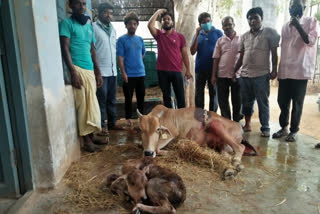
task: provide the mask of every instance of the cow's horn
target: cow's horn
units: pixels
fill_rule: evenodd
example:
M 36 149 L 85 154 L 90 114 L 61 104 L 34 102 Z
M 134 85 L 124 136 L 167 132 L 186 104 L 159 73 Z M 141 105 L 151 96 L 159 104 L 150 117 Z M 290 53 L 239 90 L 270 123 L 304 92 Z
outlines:
M 137 114 L 139 118 L 143 116 L 137 108 L 136 112 L 137 110 Z
M 162 116 L 164 112 L 162 111 L 158 113 L 157 116 L 158 118 L 162 118 L 160 117 Z

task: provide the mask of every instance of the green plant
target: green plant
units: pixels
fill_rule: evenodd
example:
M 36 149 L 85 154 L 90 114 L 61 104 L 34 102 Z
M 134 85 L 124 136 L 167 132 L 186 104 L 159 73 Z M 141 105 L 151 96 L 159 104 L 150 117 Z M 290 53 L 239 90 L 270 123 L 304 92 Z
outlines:
M 315 13 L 314 17 L 320 22 L 320 11 L 316 12 L 318 13 Z
M 311 5 L 313 5 L 319 3 L 320 3 L 320 0 L 311 0 Z

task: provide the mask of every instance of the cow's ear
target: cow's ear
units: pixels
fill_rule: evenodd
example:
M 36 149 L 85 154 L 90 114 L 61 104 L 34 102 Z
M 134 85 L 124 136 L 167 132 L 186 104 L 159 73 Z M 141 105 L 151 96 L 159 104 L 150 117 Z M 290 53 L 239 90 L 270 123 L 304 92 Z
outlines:
M 163 126 L 161 126 L 156 130 L 158 131 L 159 129 L 159 133 L 164 134 L 165 133 L 169 135 L 170 136 L 172 136 L 172 134 L 168 128 Z
M 158 134 L 162 134 L 163 129 L 160 127 L 156 129 L 156 131 Z

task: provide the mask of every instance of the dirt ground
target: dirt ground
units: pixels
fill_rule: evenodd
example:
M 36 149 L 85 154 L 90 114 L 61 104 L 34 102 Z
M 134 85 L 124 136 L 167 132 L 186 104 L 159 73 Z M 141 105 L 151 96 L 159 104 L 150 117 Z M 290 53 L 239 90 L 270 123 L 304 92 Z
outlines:
M 319 140 L 320 140 L 320 113 L 318 109 L 318 103 L 317 105 L 318 96 L 319 92 L 320 94 L 320 86 L 319 82 L 314 84 L 310 84 L 308 88 L 307 94 L 305 98 L 303 112 L 300 127 L 300 133 L 310 136 L 311 136 Z M 270 111 L 271 115 L 270 120 L 278 123 L 280 111 L 277 102 L 277 90 L 279 90 L 275 87 L 272 87 L 271 94 L 269 99 L 271 108 Z
M 320 113 L 318 109 L 318 103 L 317 105 L 318 95 L 320 92 L 320 83 L 315 83 L 309 82 L 308 87 L 307 94 L 305 98 L 302 117 L 300 127 L 300 133 L 306 135 L 316 138 L 318 140 L 320 140 Z M 277 125 L 279 120 L 280 110 L 277 101 L 278 88 L 276 84 L 277 83 L 273 83 L 270 92 L 269 103 L 270 101 L 270 122 L 277 123 Z M 254 119 L 258 119 L 258 111 L 257 104 L 255 104 L 255 111 L 253 117 Z M 208 110 L 208 91 L 206 94 L 206 107 Z M 258 129 L 253 131 L 259 131 Z
M 320 113 L 318 109 L 318 103 L 317 105 L 318 95 L 320 92 L 320 82 L 313 83 L 311 81 L 308 86 L 307 94 L 305 98 L 303 112 L 300 127 L 300 133 L 313 137 L 320 140 Z M 270 122 L 278 123 L 280 111 L 277 101 L 277 93 L 278 88 L 277 86 L 277 82 L 273 82 L 271 87 L 269 100 L 270 104 Z M 153 87 L 151 88 L 147 88 L 145 98 L 149 98 L 160 97 L 161 99 L 162 94 L 159 87 Z M 117 95 L 118 99 L 124 99 L 123 92 L 120 86 L 117 91 Z M 208 104 L 209 98 L 208 91 L 206 91 L 206 96 L 205 100 L 206 102 L 205 106 L 208 110 L 209 102 Z M 258 120 L 258 113 L 257 104 L 255 104 L 255 109 L 254 118 Z M 135 96 L 134 94 L 133 100 L 135 100 Z

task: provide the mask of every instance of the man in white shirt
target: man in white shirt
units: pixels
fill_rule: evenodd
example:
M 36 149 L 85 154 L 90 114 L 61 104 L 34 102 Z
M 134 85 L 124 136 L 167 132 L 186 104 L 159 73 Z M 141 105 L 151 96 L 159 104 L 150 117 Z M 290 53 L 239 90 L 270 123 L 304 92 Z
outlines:
M 115 126 L 117 117 L 116 112 L 116 97 L 117 79 L 116 56 L 116 32 L 114 28 L 111 23 L 113 16 L 113 6 L 108 3 L 101 3 L 98 7 L 98 20 L 93 23 L 93 28 L 96 39 L 96 42 L 94 43 L 96 50 L 98 63 L 100 67 L 103 79 L 103 83 L 102 87 L 97 89 L 97 96 L 99 103 L 101 115 L 101 123 L 102 131 L 97 135 L 108 136 L 108 130 L 118 128 Z M 106 129 L 105 124 L 106 115 L 108 120 Z

